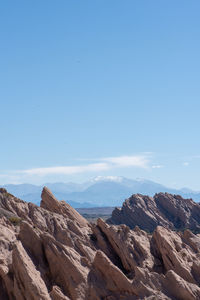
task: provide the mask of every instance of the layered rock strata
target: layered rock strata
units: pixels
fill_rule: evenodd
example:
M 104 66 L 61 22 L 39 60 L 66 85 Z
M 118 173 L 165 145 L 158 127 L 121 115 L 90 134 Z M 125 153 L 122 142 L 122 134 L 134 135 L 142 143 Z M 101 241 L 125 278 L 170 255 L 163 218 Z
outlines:
M 134 194 L 124 202 L 122 208 L 115 208 L 110 219 L 109 218 L 108 223 L 117 225 L 121 224 L 125 224 L 133 229 L 137 225 L 142 229 L 151 232 L 153 232 L 157 226 L 161 226 L 169 228 L 175 230 L 175 229 L 180 230 L 190 229 L 196 233 L 200 233 L 200 205 L 191 199 L 185 199 L 178 195 L 174 195 L 166 193 L 159 193 L 152 197 L 146 196 L 139 194 Z
M 9 194 L 4 190 L 0 190 L 0 209 L 2 213 L 0 217 L 0 300 L 34 300 L 38 299 L 45 300 L 99 300 L 170 299 L 180 299 L 187 300 L 200 299 L 200 235 L 187 230 L 183 233 L 174 232 L 168 228 L 158 226 L 152 235 L 136 227 L 132 230 L 125 225 L 109 225 L 99 218 L 97 224 L 90 224 L 65 202 L 58 201 L 47 188 L 43 188 L 41 207 L 20 200 Z

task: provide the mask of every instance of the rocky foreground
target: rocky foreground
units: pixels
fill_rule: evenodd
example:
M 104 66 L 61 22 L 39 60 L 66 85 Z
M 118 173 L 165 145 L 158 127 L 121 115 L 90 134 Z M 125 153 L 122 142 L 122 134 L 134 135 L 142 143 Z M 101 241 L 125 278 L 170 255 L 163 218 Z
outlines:
M 97 225 L 89 223 L 71 207 L 63 201 L 57 201 L 48 189 L 44 188 L 42 194 L 42 200 L 39 208 L 31 203 L 24 202 L 7 193 L 6 189 L 0 189 L 0 299 L 23 300 L 45 300 L 49 299 L 58 300 L 97 300 L 172 299 L 183 299 L 187 300 L 200 299 L 200 234 L 194 235 L 191 231 L 187 230 L 183 233 L 176 232 L 162 226 L 157 226 L 152 235 L 136 227 L 132 230 L 125 225 L 109 225 L 99 218 Z

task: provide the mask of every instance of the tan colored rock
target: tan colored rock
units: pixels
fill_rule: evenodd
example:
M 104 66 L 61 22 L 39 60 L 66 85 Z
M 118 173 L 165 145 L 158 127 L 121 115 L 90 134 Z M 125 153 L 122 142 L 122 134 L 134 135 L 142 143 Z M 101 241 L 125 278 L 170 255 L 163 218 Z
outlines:
M 58 242 L 48 234 L 42 236 L 45 252 L 49 267 L 51 279 L 56 283 L 56 285 L 60 286 L 65 294 L 73 300 L 80 300 L 84 299 L 85 291 L 86 291 L 87 277 L 89 270 L 86 266 L 82 265 L 81 255 L 74 249 L 70 247 L 65 246 Z
M 89 275 L 89 287 L 86 299 L 90 300 L 97 299 L 109 299 L 109 294 L 111 299 L 126 299 L 124 300 L 132 299 L 136 299 L 137 297 L 135 290 L 132 285 L 131 281 L 122 273 L 122 271 L 113 264 L 102 251 L 97 251 L 93 264 L 93 268 Z
M 22 242 L 17 242 L 13 251 L 13 261 L 14 283 L 14 288 L 13 292 L 16 298 L 20 300 L 29 299 L 36 300 L 40 299 L 41 300 L 51 300 L 49 295 L 45 284 L 41 277 L 39 272 L 36 270 L 34 265 L 30 258 L 25 251 L 21 243 Z
M 187 245 L 183 244 L 181 237 L 177 234 L 168 229 L 158 226 L 153 235 L 154 240 L 156 244 L 158 250 L 162 257 L 163 262 L 166 270 L 172 270 L 182 277 L 182 278 L 191 283 L 196 283 L 191 273 L 191 263 L 195 258 L 195 254 L 191 250 L 191 248 Z
M 53 286 L 52 291 L 50 293 L 51 299 L 54 300 L 70 300 L 69 298 L 62 293 L 61 289 L 57 286 Z
M 185 230 L 183 236 L 183 238 L 186 242 L 196 253 L 200 252 L 200 234 L 195 234 L 197 235 L 193 234 L 190 230 Z
M 171 297 L 175 297 L 176 299 L 187 300 L 193 300 L 200 299 L 200 289 L 197 285 L 190 283 L 189 283 L 186 281 L 181 277 L 174 272 L 175 271 L 169 270 L 166 275 L 165 286 L 168 292 Z
M 113 249 L 112 252 L 116 253 L 120 259 L 124 269 L 128 272 L 134 271 L 135 266 L 141 266 L 146 267 L 151 269 L 154 264 L 153 258 L 150 252 L 150 241 L 148 236 L 146 232 L 142 231 L 138 228 L 134 231 L 130 230 L 126 225 L 122 225 L 117 227 L 115 226 L 110 226 L 105 223 L 102 219 L 98 219 L 97 224 L 110 243 Z
M 21 200 L 6 192 L 2 193 L 0 193 L 0 207 L 18 216 L 18 217 L 30 220 L 28 216 L 28 211 L 29 211 L 28 207 L 28 203 L 25 203 L 27 202 Z
M 0 293 L 0 299 L 12 299 L 12 296 L 13 282 L 9 275 L 9 266 L 12 265 L 12 253 L 13 245 L 15 244 L 16 240 L 16 236 L 15 229 L 5 217 L 1 217 L 3 218 L 0 218 L 0 280 L 1 284 Z
M 58 201 L 47 187 L 44 187 L 41 195 L 42 199 L 40 206 L 52 212 L 54 212 L 65 216 L 72 220 L 72 221 L 77 223 L 80 227 L 83 227 L 88 225 L 88 222 L 74 209 L 68 204 L 64 201 Z
M 135 267 L 135 276 L 132 282 L 132 284 L 136 292 L 140 297 L 142 299 L 170 299 L 165 293 L 163 290 L 163 281 L 166 277 L 162 274 L 159 274 L 155 272 L 149 272 L 149 270 L 144 268 L 139 267 Z
M 134 289 L 131 283 L 131 280 L 127 279 L 127 277 L 115 266 L 112 263 L 104 254 L 103 252 L 99 251 L 97 251 L 94 261 L 93 266 L 98 270 L 106 277 L 106 287 L 112 291 L 116 291 L 119 292 L 132 294 L 135 296 L 136 294 Z

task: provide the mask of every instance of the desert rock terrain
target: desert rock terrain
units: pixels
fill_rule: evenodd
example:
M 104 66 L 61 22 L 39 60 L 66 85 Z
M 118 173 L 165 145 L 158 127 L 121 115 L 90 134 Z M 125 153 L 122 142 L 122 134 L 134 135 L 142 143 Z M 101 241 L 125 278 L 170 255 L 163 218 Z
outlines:
M 191 300 L 200 298 L 200 234 L 194 234 L 188 229 L 182 232 L 174 231 L 176 224 L 181 224 L 178 229 L 184 228 L 198 229 L 200 220 L 198 207 L 193 207 L 189 200 L 180 205 L 180 200 L 164 193 L 159 201 L 156 196 L 152 198 L 143 198 L 137 195 L 133 196 L 137 200 L 137 212 L 139 223 L 135 224 L 133 220 L 130 227 L 123 224 L 119 225 L 108 224 L 99 218 L 96 224 L 91 224 L 64 201 L 58 201 L 48 189 L 44 188 L 42 194 L 42 200 L 39 207 L 31 203 L 27 203 L 10 194 L 4 189 L 0 189 L 0 300 L 11 300 L 96 300 L 173 299 Z M 148 207 L 146 214 L 142 213 L 139 204 Z M 149 231 L 154 230 L 152 234 L 140 229 L 150 225 Z M 113 218 L 117 213 L 121 222 L 125 219 L 120 216 L 120 211 L 115 211 Z M 166 217 L 165 209 L 170 212 L 170 218 Z M 180 220 L 172 219 L 180 215 Z M 162 215 L 158 212 L 162 209 Z M 186 217 L 183 211 L 187 211 Z

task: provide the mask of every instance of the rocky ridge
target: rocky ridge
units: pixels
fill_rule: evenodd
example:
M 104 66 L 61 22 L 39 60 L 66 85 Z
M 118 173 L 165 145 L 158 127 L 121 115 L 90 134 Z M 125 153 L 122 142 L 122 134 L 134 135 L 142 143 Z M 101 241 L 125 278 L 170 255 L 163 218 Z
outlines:
M 8 300 L 39 300 L 98 300 L 171 299 L 180 299 L 187 300 L 200 299 L 200 235 L 187 230 L 183 233 L 175 232 L 167 228 L 158 225 L 152 235 L 136 227 L 132 230 L 125 225 L 110 225 L 99 219 L 97 224 L 90 224 L 71 207 L 63 201 L 58 201 L 47 188 L 43 188 L 41 206 L 39 207 L 31 203 L 27 203 L 7 193 L 6 189 L 0 189 L 0 209 L 2 213 L 0 217 L 0 299 Z
M 151 232 L 155 230 L 157 226 L 163 226 L 170 229 L 175 230 L 181 230 L 190 229 L 196 233 L 200 233 L 200 205 L 191 199 L 185 199 L 178 195 L 174 195 L 167 193 L 159 193 L 152 197 L 146 196 L 139 194 L 134 194 L 124 202 L 122 208 L 115 208 L 110 219 L 109 218 L 108 223 L 113 224 L 125 224 L 133 229 L 137 225 L 142 229 Z

